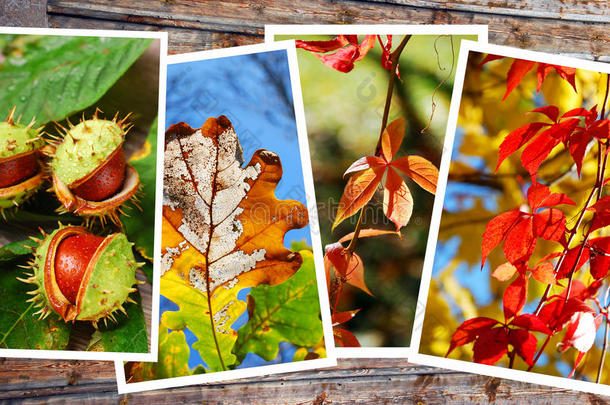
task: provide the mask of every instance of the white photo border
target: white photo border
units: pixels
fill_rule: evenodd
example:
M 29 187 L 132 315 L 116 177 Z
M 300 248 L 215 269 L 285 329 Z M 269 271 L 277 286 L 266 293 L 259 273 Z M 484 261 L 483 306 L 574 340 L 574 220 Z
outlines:
M 152 289 L 151 331 L 149 336 L 150 348 L 150 353 L 96 352 L 92 351 L 56 350 L 0 349 L 0 357 L 30 358 L 68 360 L 128 361 L 152 361 L 158 358 L 158 323 L 153 321 L 159 318 L 160 284 L 155 282 Z M 165 121 L 166 79 L 168 36 L 167 32 L 103 30 L 81 29 L 35 28 L 12 27 L 0 27 L 0 34 L 15 34 L 59 36 L 155 39 L 159 41 L 159 86 L 157 119 L 160 123 Z M 162 198 L 164 142 L 165 132 L 162 126 L 158 124 L 157 141 L 157 160 L 155 192 L 155 213 L 154 230 L 161 230 L 162 221 Z M 153 276 L 155 280 L 159 279 L 160 269 L 160 254 L 155 253 L 153 259 Z M 160 232 L 155 232 L 154 243 L 155 252 L 160 252 L 161 246 Z
M 425 313 L 432 273 L 442 211 L 452 151 L 457 124 L 468 57 L 471 51 L 499 55 L 514 58 L 530 60 L 610 74 L 610 64 L 577 59 L 570 57 L 490 44 L 483 44 L 471 41 L 463 40 L 460 49 L 445 138 L 437 188 L 437 197 L 434 203 L 427 246 L 419 292 L 411 344 L 412 352 L 409 360 L 414 363 L 495 377 L 582 391 L 605 395 L 610 395 L 610 386 L 606 385 L 531 372 L 523 371 L 459 360 L 419 353 Z
M 336 359 L 330 312 L 325 279 L 323 257 L 311 164 L 309 149 L 296 52 L 294 41 L 281 41 L 268 44 L 259 44 L 174 55 L 168 57 L 168 64 L 173 64 L 276 51 L 286 51 L 288 61 L 301 160 L 308 213 L 310 220 L 309 224 L 311 237 L 322 322 L 327 358 L 307 360 L 226 371 L 132 383 L 126 383 L 123 362 L 115 361 L 118 391 L 121 394 L 222 381 L 280 373 L 285 373 L 333 366 L 337 364 Z
M 265 25 L 265 43 L 274 43 L 276 35 L 369 35 L 373 33 L 379 35 L 477 35 L 478 43 L 488 43 L 488 25 L 482 25 Z M 337 358 L 409 358 L 412 352 L 410 347 L 358 347 L 350 348 L 336 347 Z M 435 201 L 439 199 L 436 196 Z

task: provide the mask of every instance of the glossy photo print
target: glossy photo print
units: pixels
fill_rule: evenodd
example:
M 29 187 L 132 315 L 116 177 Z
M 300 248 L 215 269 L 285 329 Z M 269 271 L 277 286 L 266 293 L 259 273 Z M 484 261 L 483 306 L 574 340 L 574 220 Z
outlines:
M 135 362 L 117 365 L 120 393 L 328 366 L 334 364 L 330 317 L 325 292 L 322 254 L 313 191 L 293 41 L 270 45 L 259 45 L 182 55 L 171 57 L 168 72 L 164 180 L 159 357 L 157 363 Z
M 608 174 L 610 67 L 605 64 L 507 48 L 465 42 L 460 56 L 447 136 L 447 147 L 452 149 L 441 165 L 441 177 L 448 175 L 446 183 L 439 183 L 439 200 L 435 204 L 414 336 L 412 362 L 604 394 L 610 393 L 610 365 L 607 358 L 610 254 Z
M 341 356 L 406 357 L 408 352 L 432 206 L 434 201 L 450 97 L 458 52 L 462 38 L 487 41 L 487 26 L 399 26 L 266 26 L 266 41 L 295 38 L 307 125 L 327 276 L 335 343 Z
M 157 144 L 163 140 L 163 131 L 159 135 L 157 122 L 164 115 L 166 33 L 0 28 L 0 293 L 3 298 L 0 308 L 0 356 L 43 358 L 117 360 L 151 360 L 156 358 L 157 326 L 150 322 L 158 317 L 158 281 L 154 281 L 160 255 L 155 253 L 155 234 L 160 228 L 161 178 L 157 165 Z

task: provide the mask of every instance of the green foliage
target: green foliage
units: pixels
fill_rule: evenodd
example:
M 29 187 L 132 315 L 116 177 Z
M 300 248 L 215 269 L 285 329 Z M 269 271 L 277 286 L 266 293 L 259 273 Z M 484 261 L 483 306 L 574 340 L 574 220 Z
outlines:
M 157 129 L 158 131 L 157 119 L 155 119 L 150 129 L 146 140 L 141 149 L 134 154 L 130 159 L 129 163 L 138 171 L 142 186 L 140 206 L 141 210 L 131 210 L 128 215 L 121 215 L 121 221 L 130 240 L 136 243 L 138 253 L 151 262 L 152 261 L 154 246 L 154 232 L 141 232 L 155 222 L 156 163 L 157 137 Z M 147 277 L 152 281 L 152 275 L 147 273 Z
M 316 282 L 313 254 L 308 251 L 300 251 L 303 258 L 303 263 L 299 271 L 282 284 L 274 286 L 262 285 L 253 288 L 248 297 L 248 309 L 249 321 L 238 332 L 238 337 L 234 350 L 240 362 L 249 352 L 257 354 L 267 361 L 273 360 L 277 356 L 279 349 L 279 343 L 283 341 L 292 343 L 298 346 L 314 346 L 322 337 L 322 326 L 319 310 L 319 301 Z
M 138 304 L 126 303 L 123 305 L 128 315 L 120 313 L 116 314 L 117 323 L 109 322 L 107 325 L 99 326 L 99 330 L 94 333 L 89 344 L 90 348 L 93 344 L 96 351 L 135 353 L 144 353 L 148 352 L 148 342 L 146 330 L 146 322 L 143 310 L 141 297 L 138 291 L 129 295 Z
M 58 121 L 73 113 L 88 107 L 102 97 L 149 45 L 152 40 L 146 39 L 23 35 L 25 36 L 5 36 L 5 40 L 0 49 L 5 58 L 0 65 L 0 112 L 6 112 L 15 106 L 23 121 L 28 123 L 34 116 L 39 125 L 53 120 Z
M 62 350 L 67 347 L 71 328 L 69 324 L 63 322 L 59 316 L 52 314 L 44 320 L 39 320 L 32 314 L 37 311 L 33 303 L 25 302 L 29 296 L 25 293 L 32 288 L 27 284 L 20 282 L 15 278 L 22 275 L 22 270 L 16 265 L 23 264 L 25 255 L 31 251 L 23 246 L 30 243 L 30 241 L 22 241 L 6 245 L 0 249 L 0 293 L 3 299 L 0 304 L 0 348 L 23 349 Z

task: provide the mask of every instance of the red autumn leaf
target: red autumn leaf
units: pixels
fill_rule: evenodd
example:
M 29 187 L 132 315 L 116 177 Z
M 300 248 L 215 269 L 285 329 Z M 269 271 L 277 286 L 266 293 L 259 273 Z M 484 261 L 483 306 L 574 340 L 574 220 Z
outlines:
M 345 35 L 340 35 L 331 40 L 325 41 L 310 41 L 296 40 L 294 45 L 298 48 L 301 48 L 311 52 L 316 52 L 323 53 L 333 51 L 338 49 L 348 44 L 349 42 Z
M 590 134 L 585 131 L 581 129 L 576 129 L 574 133 L 569 137 L 568 142 L 568 150 L 577 167 L 577 172 L 580 177 L 582 165 L 587 148 L 589 142 L 591 138 Z
M 606 119 L 602 119 L 594 122 L 587 128 L 592 137 L 595 137 L 596 139 L 603 140 L 610 138 L 610 120 Z
M 527 291 L 528 281 L 526 276 L 520 275 L 517 279 L 510 284 L 506 289 L 503 296 L 503 303 L 504 315 L 506 319 L 510 319 L 519 313 L 525 304 L 527 296 Z
M 487 223 L 486 228 L 483 234 L 482 249 L 482 255 L 481 268 L 482 268 L 490 252 L 505 239 L 508 232 L 518 221 L 522 214 L 517 207 L 515 209 L 502 213 L 495 217 Z
M 366 286 L 364 280 L 364 269 L 362 259 L 355 253 L 348 254 L 350 253 L 338 242 L 331 244 L 325 246 L 325 256 L 332 265 L 339 277 L 340 277 L 347 283 L 366 292 L 367 294 L 372 295 Z
M 382 43 L 381 36 L 377 36 L 380 44 L 382 48 L 382 52 L 381 63 L 382 67 L 387 70 L 391 70 L 392 68 L 391 54 L 392 42 L 392 35 L 387 35 L 386 38 L 387 38 L 385 43 Z M 398 70 L 398 63 L 395 69 L 396 76 L 400 79 L 399 68 Z
M 468 320 L 462 323 L 453 334 L 451 340 L 449 349 L 445 357 L 446 357 L 457 347 L 458 347 L 474 341 L 481 333 L 500 323 L 497 320 L 484 317 L 476 317 Z
M 537 182 L 535 182 L 528 188 L 527 195 L 528 202 L 534 213 L 538 208 L 549 207 L 564 204 L 575 205 L 575 202 L 570 199 L 566 194 L 560 193 L 551 193 L 550 188 L 547 186 Z
M 377 167 L 364 170 L 355 174 L 349 179 L 345 187 L 343 194 L 339 203 L 338 210 L 332 228 L 333 229 L 345 219 L 353 215 L 368 203 L 373 196 L 377 187 L 380 184 L 385 167 Z
M 590 251 L 590 271 L 593 278 L 597 280 L 601 280 L 605 278 L 610 270 L 610 237 L 599 237 L 601 238 L 596 238 L 589 241 Z
M 503 56 L 491 54 L 487 54 L 489 55 L 486 55 L 482 62 L 480 62 L 478 66 L 479 68 L 486 63 L 491 61 L 501 59 L 505 57 Z
M 361 171 L 382 166 L 386 164 L 382 158 L 375 156 L 365 156 L 352 163 L 349 168 L 344 172 L 344 178 L 346 175 Z
M 605 196 L 597 201 L 595 204 L 587 208 L 588 211 L 592 211 L 595 213 L 591 224 L 590 232 L 610 225 L 610 196 Z
M 352 319 L 360 310 L 361 309 L 355 309 L 357 310 L 353 310 L 341 312 L 337 312 L 333 314 L 332 315 L 331 320 L 334 326 L 345 323 Z
M 584 352 L 579 352 L 576 359 L 575 360 L 574 366 L 571 372 L 568 376 L 567 378 L 571 378 L 574 376 L 576 369 L 577 368 L 584 357 L 586 353 Z
M 588 110 L 584 108 L 580 107 L 572 109 L 566 112 L 562 115 L 562 118 L 576 117 L 578 116 L 583 117 L 591 120 L 592 111 L 597 108 L 595 107 L 594 106 L 592 110 Z M 598 114 L 596 113 L 595 112 L 595 116 Z M 594 119 L 595 117 L 592 117 Z
M 556 65 L 552 65 L 541 63 L 538 65 L 544 65 L 543 71 L 550 67 L 554 68 L 561 78 L 565 80 L 572 86 L 575 91 L 577 91 L 576 86 L 575 79 L 576 69 L 574 68 Z M 541 89 L 542 82 L 546 76 L 547 72 L 544 77 L 540 78 L 540 73 L 539 74 L 538 83 L 538 87 L 537 92 Z M 538 71 L 540 72 L 540 66 Z
M 533 269 L 532 270 L 532 274 L 534 278 L 539 282 L 545 284 L 555 284 L 556 281 L 554 272 L 554 268 L 552 264 L 548 262 L 545 262 Z
M 402 237 L 401 233 L 396 231 L 388 230 L 372 229 L 368 228 L 360 230 L 359 234 L 359 238 L 368 237 L 378 236 L 383 235 L 387 235 L 389 234 L 398 236 L 400 238 Z M 343 243 L 352 240 L 354 236 L 354 232 L 352 232 L 339 239 L 339 242 Z
M 499 156 L 497 165 L 495 171 L 497 171 L 502 162 L 510 155 L 524 145 L 542 128 L 549 125 L 544 123 L 534 122 L 518 128 L 507 135 L 499 147 Z
M 491 275 L 495 278 L 500 281 L 507 281 L 512 278 L 517 271 L 517 269 L 514 265 L 509 262 L 505 262 L 496 268 Z
M 523 78 L 534 66 L 536 62 L 525 60 L 515 59 L 512 64 L 507 74 L 507 78 L 506 91 L 504 96 L 502 100 L 505 100 L 510 93 L 517 87 Z
M 508 338 L 509 342 L 515 349 L 517 354 L 530 366 L 533 364 L 534 356 L 536 352 L 537 344 L 537 340 L 535 336 L 531 333 L 525 330 L 521 329 L 514 329 L 509 332 Z
M 534 109 L 535 110 L 533 110 L 529 112 L 534 112 L 541 113 L 545 115 L 552 121 L 556 123 L 558 119 L 559 113 L 559 109 L 555 106 L 550 105 L 552 106 L 546 106 Z
M 557 324 L 561 329 L 568 322 L 575 313 L 580 312 L 594 312 L 592 308 L 588 306 L 585 302 L 577 298 L 569 298 L 564 304 L 561 308 L 560 314 L 557 318 Z
M 398 118 L 387 125 L 382 134 L 381 147 L 382 145 L 382 157 L 388 162 L 392 161 L 402 142 L 406 126 L 406 122 L 404 118 Z
M 397 232 L 408 223 L 412 214 L 413 206 L 413 200 L 410 191 L 402 179 L 391 167 L 388 171 L 384 188 L 384 197 L 383 208 L 385 216 L 395 224 Z
M 536 244 L 536 235 L 534 234 L 533 217 L 529 217 L 521 218 L 507 233 L 503 249 L 507 259 L 512 263 L 526 262 L 534 251 Z
M 508 350 L 508 337 L 503 327 L 499 327 L 489 330 L 485 330 L 474 343 L 473 350 L 473 358 L 474 362 L 483 364 L 492 365 L 496 363 Z
M 515 317 L 510 324 L 510 325 L 519 327 L 526 330 L 531 331 L 535 331 L 544 333 L 548 335 L 552 334 L 552 332 L 538 316 L 531 314 L 523 314 Z
M 321 55 L 314 53 L 313 55 L 322 61 L 325 65 L 334 69 L 341 72 L 346 73 L 350 72 L 354 67 L 354 61 L 359 55 L 358 47 L 352 45 L 348 45 L 348 46 L 341 48 L 334 53 Z
M 535 139 L 531 141 L 527 147 L 522 151 L 521 160 L 523 166 L 528 172 L 535 182 L 537 172 L 540 165 L 548 156 L 554 147 L 560 143 L 560 140 L 550 135 L 547 130 L 538 135 Z
M 335 344 L 340 347 L 362 347 L 357 339 L 352 333 L 345 329 L 337 327 L 333 327 L 333 332 Z
M 354 63 L 364 58 L 369 51 L 375 44 L 375 35 L 367 35 L 359 45 L 358 40 L 356 35 L 340 35 L 333 39 L 328 41 L 307 41 L 297 40 L 295 44 L 297 48 L 301 48 L 311 52 L 326 65 L 341 72 L 347 73 L 353 69 Z M 318 53 L 325 53 L 331 51 L 337 51 L 332 53 L 322 55 Z
M 372 296 L 374 296 L 367 287 L 365 283 L 364 276 L 364 269 L 362 260 L 356 253 L 352 253 L 350 262 L 346 272 L 345 278 L 345 282 L 357 288 Z
M 422 157 L 413 155 L 411 156 L 405 156 L 395 160 L 390 163 L 391 166 L 403 172 L 425 190 L 435 195 L 438 178 L 438 169 L 430 162 Z
M 557 272 L 557 278 L 560 279 L 569 277 L 570 273 L 573 271 L 578 271 L 589 259 L 589 251 L 586 247 L 581 250 L 581 246 L 579 245 L 575 247 L 568 250 Z M 578 258 L 578 263 L 576 266 L 576 261 Z
M 559 241 L 563 240 L 565 235 L 566 221 L 564 214 L 561 210 L 554 208 L 550 208 L 534 215 L 533 219 L 534 221 L 534 235 L 541 238 L 551 241 Z
M 330 260 L 326 254 L 324 256 L 324 260 L 325 274 L 326 278 L 327 290 L 330 297 L 330 288 L 331 276 L 332 264 Z

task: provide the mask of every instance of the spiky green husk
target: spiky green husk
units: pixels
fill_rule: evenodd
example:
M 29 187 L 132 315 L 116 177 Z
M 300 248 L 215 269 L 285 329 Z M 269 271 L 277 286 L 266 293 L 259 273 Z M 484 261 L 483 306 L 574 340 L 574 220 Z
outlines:
M 71 315 L 66 321 L 80 320 L 93 322 L 95 327 L 99 321 L 115 320 L 113 312 L 118 311 L 126 313 L 122 305 L 126 302 L 133 302 L 128 294 L 137 290 L 133 287 L 137 282 L 135 276 L 138 265 L 133 254 L 132 245 L 123 233 L 106 236 L 105 242 L 110 239 L 109 243 L 103 243 L 98 256 L 97 251 L 92 260 L 97 260 L 92 272 L 83 276 L 89 280 L 85 285 L 81 284 L 75 307 L 80 304 L 80 311 Z M 36 301 L 39 310 L 36 314 L 45 317 L 54 310 L 45 287 L 45 263 L 52 241 L 61 230 L 68 227 L 60 224 L 60 227 L 40 240 L 31 238 L 40 244 L 34 251 L 34 259 L 28 263 L 28 268 L 33 271 L 28 277 L 20 280 L 35 285 L 36 289 L 27 293 L 34 296 L 28 301 Z
M 9 195 L 0 197 L 0 212 L 6 209 L 15 208 L 19 206 L 28 199 L 41 188 L 43 182 L 41 181 L 36 185 L 31 188 L 18 191 L 16 193 Z
M 39 137 L 39 129 L 33 128 L 32 124 L 25 126 L 15 123 L 12 120 L 0 122 L 0 159 L 9 158 L 15 156 L 41 148 L 44 144 L 43 140 Z
M 122 145 L 125 134 L 122 121 L 118 122 L 100 119 L 95 117 L 89 120 L 85 120 L 66 130 L 62 141 L 57 145 L 54 157 L 51 164 L 52 171 L 62 182 L 69 186 L 76 181 L 86 177 L 101 165 L 109 155 Z

